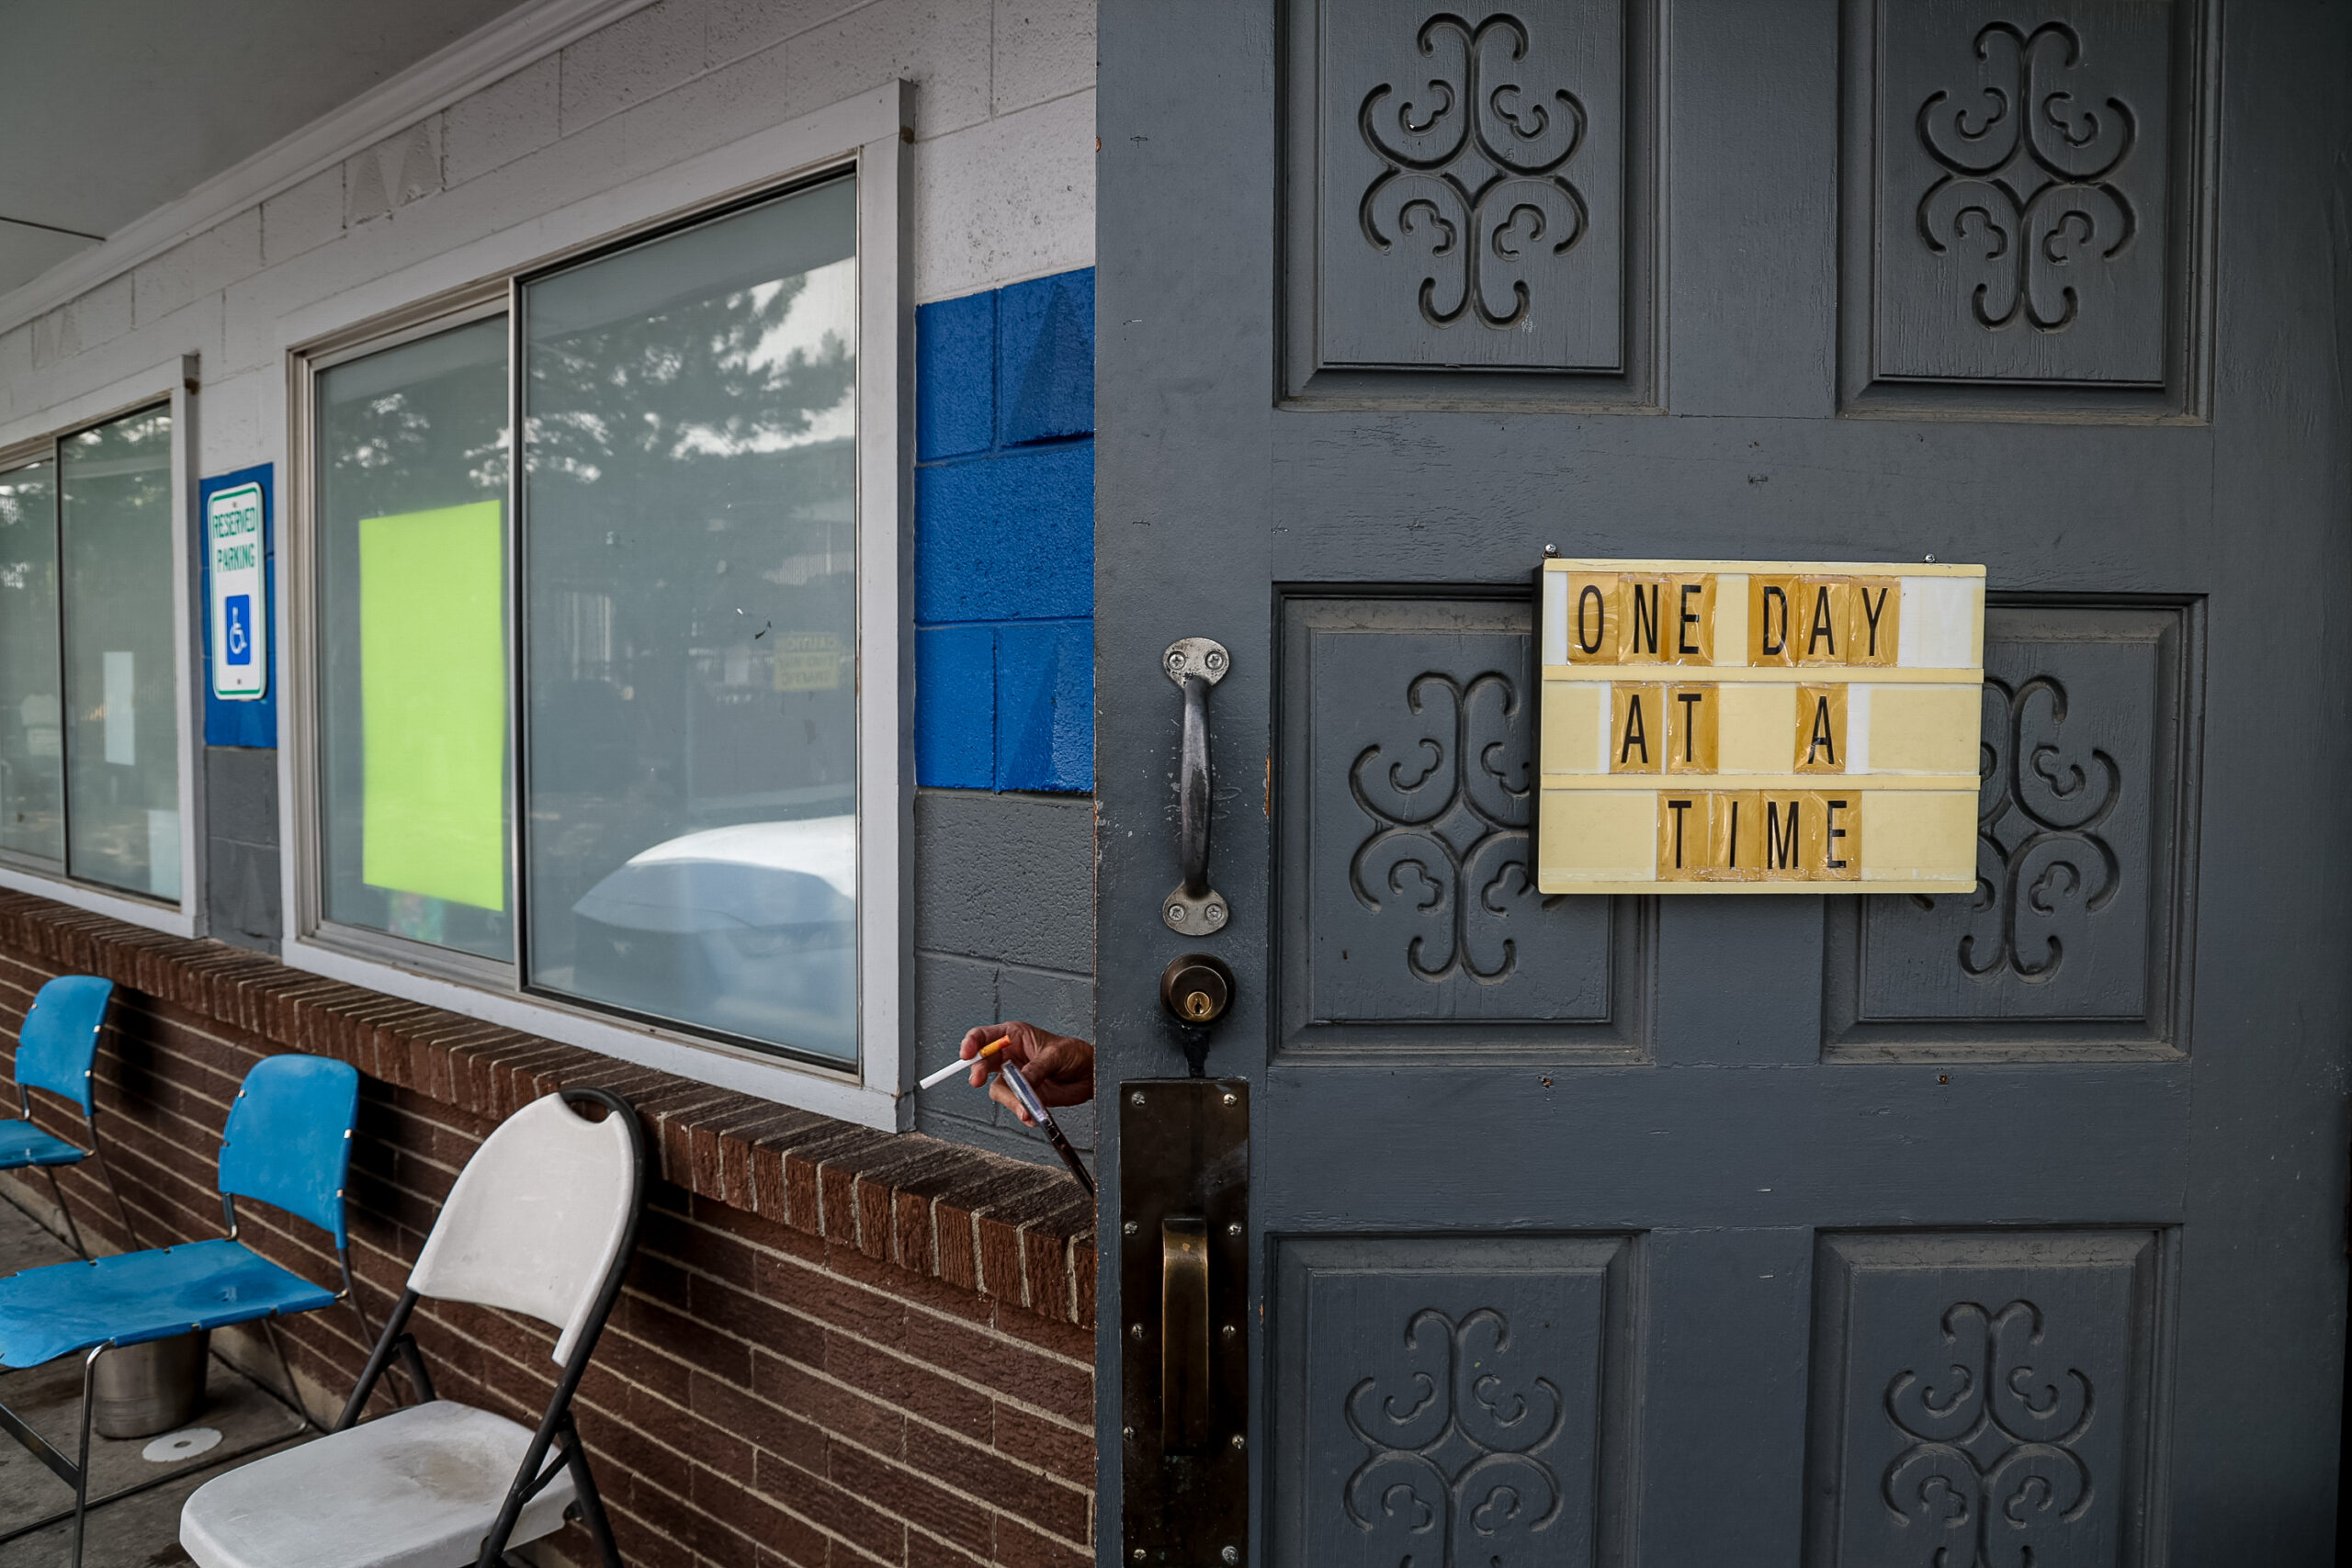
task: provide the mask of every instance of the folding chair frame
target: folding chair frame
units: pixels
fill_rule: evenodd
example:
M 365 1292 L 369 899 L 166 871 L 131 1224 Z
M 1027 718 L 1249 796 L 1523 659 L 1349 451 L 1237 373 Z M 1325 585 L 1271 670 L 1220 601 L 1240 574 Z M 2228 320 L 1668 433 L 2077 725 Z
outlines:
M 594 1102 L 623 1121 L 631 1150 L 635 1202 L 631 1205 L 620 1244 L 560 1375 L 558 1385 L 515 1475 L 493 1528 L 484 1538 L 475 1568 L 499 1568 L 524 1506 L 566 1469 L 571 1470 L 576 1492 L 575 1512 L 595 1544 L 605 1568 L 622 1568 L 622 1561 L 571 1414 L 571 1402 L 616 1299 L 635 1248 L 642 1209 L 647 1160 L 643 1132 L 633 1109 L 619 1096 L 599 1087 L 559 1090 L 566 1103 Z M 403 1291 L 333 1432 L 353 1427 L 385 1371 L 397 1358 L 420 1403 L 436 1398 L 419 1348 L 407 1326 L 420 1295 L 413 1290 Z M 549 1450 L 560 1449 L 550 1462 Z
M 260 1320 L 285 1378 L 285 1402 L 301 1417 L 304 1427 L 323 1430 L 304 1404 L 276 1328 L 275 1314 Z M 337 1258 L 344 1287 L 335 1299 L 348 1303 L 359 1323 L 363 1343 L 373 1340 L 376 1333 L 368 1319 L 357 1291 L 352 1268 L 349 1244 L 347 1238 L 336 1247 Z M 228 1240 L 238 1240 L 240 1231 L 233 1194 L 223 1192 L 221 1196 Z
M 96 1166 L 133 1249 L 140 1246 L 135 1229 L 104 1153 L 97 1131 L 95 1110 L 85 1112 L 83 1118 L 90 1142 L 89 1157 Z M 47 1165 L 40 1167 L 67 1229 L 69 1243 L 78 1256 L 85 1259 L 91 1257 L 58 1181 L 56 1166 Z M 17 1086 L 22 1120 L 29 1122 L 34 1118 L 28 1088 L 20 1082 Z
M 88 1497 L 89 1453 L 95 1410 L 95 1370 L 100 1357 L 117 1347 L 112 1340 L 90 1347 L 85 1353 L 79 1442 L 76 1460 L 70 1460 L 6 1405 L 0 1402 L 0 1432 L 14 1438 L 74 1491 L 70 1562 L 71 1568 L 82 1568 L 87 1514 L 94 1502 Z M 303 1403 L 277 1330 L 275 1312 L 247 1322 L 259 1322 L 276 1354 L 287 1383 L 284 1402 L 300 1420 L 299 1430 L 319 1428 Z M 344 1284 L 334 1299 L 349 1303 L 361 1324 L 363 1338 L 373 1337 L 358 1298 L 346 1237 L 336 1248 Z M 238 1224 L 232 1194 L 221 1193 L 229 1240 L 238 1240 Z M 112 1494 L 94 1501 L 102 1505 L 119 1495 Z M 94 1150 L 96 1143 L 94 1117 L 91 1123 Z

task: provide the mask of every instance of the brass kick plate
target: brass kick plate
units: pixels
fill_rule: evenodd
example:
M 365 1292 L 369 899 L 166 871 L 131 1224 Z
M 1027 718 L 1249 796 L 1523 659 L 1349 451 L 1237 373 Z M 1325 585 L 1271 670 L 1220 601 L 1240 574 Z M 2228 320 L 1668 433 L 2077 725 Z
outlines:
M 1249 1085 L 1245 1079 L 1134 1080 L 1120 1086 L 1121 1303 L 1123 1489 L 1122 1564 L 1126 1568 L 1235 1568 L 1246 1559 L 1250 1463 L 1247 1450 L 1249 1323 Z

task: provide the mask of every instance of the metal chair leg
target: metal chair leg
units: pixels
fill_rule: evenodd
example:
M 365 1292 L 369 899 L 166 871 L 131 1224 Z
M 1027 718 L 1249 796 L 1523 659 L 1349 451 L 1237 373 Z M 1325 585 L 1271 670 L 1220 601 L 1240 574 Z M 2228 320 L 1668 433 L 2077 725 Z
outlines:
M 303 1428 L 323 1433 L 325 1429 L 311 1414 L 301 1395 L 280 1339 L 275 1316 L 261 1319 L 265 1333 L 279 1363 L 286 1391 L 285 1401 L 300 1416 Z
M 95 1368 L 107 1345 L 92 1347 L 85 1358 L 75 1499 L 74 1514 L 70 1568 L 82 1568 L 87 1506 L 91 1438 L 95 1408 Z
M 376 1333 L 367 1315 L 351 1262 L 348 1245 L 338 1249 L 338 1257 L 345 1286 L 344 1296 L 360 1325 L 362 1346 L 373 1347 L 376 1342 Z M 396 1409 L 399 1404 L 398 1394 L 392 1394 L 392 1402 Z
M 576 1503 L 581 1519 L 597 1550 L 604 1568 L 623 1568 L 622 1560 L 576 1427 L 567 1420 L 566 1440 L 567 1461 L 574 1480 Z
M 71 1244 L 77 1255 L 85 1260 L 91 1258 L 62 1194 L 53 1166 L 43 1166 L 42 1168 L 67 1229 Z
M 141 1246 L 123 1199 L 100 1146 L 99 1147 L 94 1124 L 91 1129 L 94 1158 L 121 1221 L 130 1250 L 139 1250 Z

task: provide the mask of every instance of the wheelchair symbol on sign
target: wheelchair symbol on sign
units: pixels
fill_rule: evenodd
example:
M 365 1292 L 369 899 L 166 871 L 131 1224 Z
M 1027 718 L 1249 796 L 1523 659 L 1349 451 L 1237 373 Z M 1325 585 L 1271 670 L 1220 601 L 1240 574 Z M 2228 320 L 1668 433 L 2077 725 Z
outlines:
M 254 660 L 250 629 L 251 595 L 230 595 L 224 601 L 225 623 L 223 641 L 227 663 L 233 665 L 249 665 Z

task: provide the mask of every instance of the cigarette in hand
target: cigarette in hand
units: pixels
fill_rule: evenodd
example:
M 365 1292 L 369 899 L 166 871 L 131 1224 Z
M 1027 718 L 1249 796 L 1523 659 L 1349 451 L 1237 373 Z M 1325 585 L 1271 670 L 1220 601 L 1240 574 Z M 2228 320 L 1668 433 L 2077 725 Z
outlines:
M 962 1058 L 922 1078 L 917 1087 L 926 1089 L 943 1083 L 969 1069 L 975 1063 L 984 1061 L 1010 1043 L 1008 1035 L 986 1045 L 973 1058 Z

